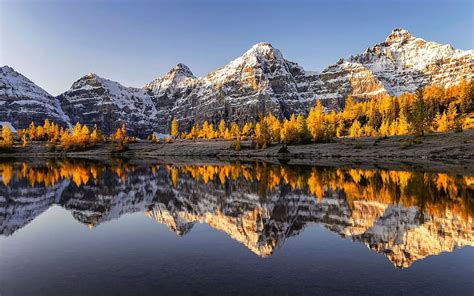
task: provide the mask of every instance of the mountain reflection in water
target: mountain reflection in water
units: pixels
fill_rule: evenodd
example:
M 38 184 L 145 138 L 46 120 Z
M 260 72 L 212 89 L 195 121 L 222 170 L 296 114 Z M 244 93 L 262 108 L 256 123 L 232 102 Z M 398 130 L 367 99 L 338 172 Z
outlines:
M 236 163 L 201 165 L 174 165 L 168 164 L 134 165 L 117 159 L 106 163 L 80 160 L 51 160 L 43 162 L 18 162 L 0 163 L 0 233 L 4 236 L 12 235 L 50 207 L 57 204 L 70 211 L 76 220 L 91 227 L 133 212 L 144 212 L 146 216 L 166 225 L 179 236 L 186 235 L 196 222 L 203 223 L 226 233 L 256 254 L 263 257 L 271 256 L 289 237 L 298 235 L 309 225 L 317 223 L 344 238 L 363 243 L 369 248 L 384 255 L 397 267 L 406 268 L 417 260 L 465 246 L 474 246 L 473 224 L 474 202 L 474 176 L 453 176 L 448 174 L 399 171 L 325 168 L 321 167 L 278 165 L 263 163 Z

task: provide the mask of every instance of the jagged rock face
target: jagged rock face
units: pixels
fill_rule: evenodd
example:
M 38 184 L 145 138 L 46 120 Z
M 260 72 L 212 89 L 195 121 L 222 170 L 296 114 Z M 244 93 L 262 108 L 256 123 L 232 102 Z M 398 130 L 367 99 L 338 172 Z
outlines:
M 170 123 L 172 119 L 172 115 L 171 110 L 177 103 L 180 98 L 187 97 L 192 92 L 198 81 L 189 68 L 182 64 L 178 64 L 175 68 L 171 69 L 168 73 L 161 77 L 159 77 L 147 84 L 146 84 L 144 88 L 147 94 L 151 96 L 158 112 L 157 117 L 157 122 L 156 131 L 163 132 L 167 132 Z
M 124 123 L 132 134 L 141 137 L 145 137 L 151 134 L 155 129 L 157 125 L 158 112 L 149 95 L 142 89 L 125 87 L 116 82 L 111 81 L 100 77 L 95 74 L 88 74 L 75 82 L 69 90 L 58 97 L 61 103 L 63 110 L 69 115 L 72 125 L 77 122 L 84 123 L 92 127 L 95 125 L 106 134 L 111 134 Z
M 44 120 L 48 119 L 57 123 L 66 128 L 69 124 L 69 119 L 64 113 L 57 99 L 53 97 L 24 76 L 7 66 L 0 67 L 0 122 L 9 122 L 15 128 L 26 128 L 32 121 L 38 124 L 43 124 Z
M 455 49 L 449 44 L 444 45 L 433 42 L 428 42 L 423 39 L 412 36 L 407 30 L 397 28 L 387 37 L 385 42 L 381 43 L 369 48 L 363 53 L 350 58 L 347 62 L 356 63 L 362 65 L 372 72 L 377 79 L 384 85 L 386 92 L 390 95 L 399 95 L 405 92 L 412 92 L 421 87 L 428 85 L 438 85 L 444 87 L 451 86 L 456 84 L 463 79 L 468 80 L 473 80 L 474 67 L 473 63 L 474 57 L 474 50 L 463 51 Z
M 186 66 L 180 65 L 163 77 L 159 78 L 144 87 L 154 94 L 157 104 L 170 103 L 166 110 L 169 110 L 168 122 L 171 116 L 175 116 L 179 121 L 183 129 L 189 129 L 194 123 L 206 120 L 216 123 L 221 119 L 238 122 L 253 121 L 262 113 L 272 112 L 281 118 L 287 117 L 292 113 L 306 113 L 316 100 L 314 89 L 320 89 L 321 83 L 317 75 L 307 73 L 295 63 L 286 60 L 278 49 L 275 49 L 270 43 L 258 43 L 240 57 L 234 60 L 227 65 L 209 74 L 205 77 L 195 78 Z M 177 80 L 174 76 L 179 66 L 186 69 Z
M 339 102 L 344 102 L 346 97 L 350 95 L 356 98 L 365 98 L 380 97 L 388 94 L 388 93 L 383 83 L 376 77 L 372 71 L 365 66 L 359 63 L 346 61 L 341 59 L 334 65 L 328 67 L 319 75 L 326 88 L 332 90 L 329 94 L 330 97 L 337 98 Z M 331 107 L 336 108 L 344 104 L 341 104 Z
M 256 119 L 260 113 L 272 112 L 280 118 L 287 117 L 293 113 L 307 113 L 317 99 L 321 99 L 324 106 L 331 109 L 341 109 L 348 95 L 358 98 L 376 98 L 388 95 L 399 95 L 405 92 L 412 92 L 421 87 L 433 84 L 445 87 L 455 85 L 464 79 L 469 81 L 473 79 L 473 50 L 466 51 L 456 50 L 449 45 L 442 45 L 414 37 L 405 29 L 394 29 L 384 42 L 369 48 L 363 53 L 346 59 L 342 59 L 319 73 L 305 71 L 299 65 L 284 58 L 281 52 L 268 43 L 258 43 L 241 56 L 222 68 L 209 74 L 205 77 L 195 78 L 187 67 L 182 79 L 170 79 L 170 73 L 175 73 L 176 69 L 156 81 L 166 81 L 155 88 L 153 82 L 146 86 L 154 95 L 159 104 L 169 104 L 164 108 L 168 111 L 167 120 L 174 116 L 179 120 L 183 129 L 189 129 L 192 124 L 206 120 L 216 123 L 222 118 L 231 121 L 241 122 Z

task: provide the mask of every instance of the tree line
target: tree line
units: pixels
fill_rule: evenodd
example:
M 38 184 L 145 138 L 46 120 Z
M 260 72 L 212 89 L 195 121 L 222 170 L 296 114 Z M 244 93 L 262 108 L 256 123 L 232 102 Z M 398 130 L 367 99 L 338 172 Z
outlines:
M 76 123 L 72 129 L 64 128 L 46 118 L 43 125 L 37 125 L 32 121 L 27 128 L 17 130 L 16 136 L 11 130 L 8 125 L 3 125 L 1 132 L 0 149 L 9 150 L 13 148 L 14 140 L 15 137 L 20 141 L 22 147 L 27 147 L 29 143 L 33 141 L 46 142 L 49 151 L 55 151 L 57 146 L 63 151 L 79 151 L 88 149 L 102 143 L 111 143 L 114 151 L 122 151 L 126 149 L 128 143 L 136 141 L 136 138 L 128 136 L 125 124 L 118 128 L 114 134 L 106 137 L 95 125 L 91 130 L 86 124 Z
M 453 130 L 461 131 L 464 117 L 474 110 L 474 84 L 463 81 L 459 84 L 446 89 L 436 86 L 431 86 L 418 90 L 414 94 L 406 93 L 398 96 L 368 99 L 355 99 L 348 96 L 344 109 L 339 112 L 334 111 L 326 112 L 319 100 L 306 116 L 293 114 L 288 118 L 279 119 L 272 114 L 261 115 L 256 122 L 247 122 L 240 125 L 234 122 L 230 124 L 221 119 L 216 126 L 211 122 L 205 121 L 201 124 L 197 123 L 188 131 L 179 132 L 179 124 L 175 117 L 171 120 L 170 133 L 174 138 L 189 139 L 217 139 L 232 140 L 239 145 L 242 139 L 251 139 L 256 148 L 264 148 L 271 144 L 280 143 L 291 144 L 318 143 L 331 141 L 335 137 L 387 136 L 413 134 L 417 136 L 423 136 L 425 132 L 437 131 L 442 132 Z
M 473 128 L 473 124 L 464 119 L 474 111 L 474 83 L 463 81 L 457 85 L 445 89 L 437 86 L 429 86 L 412 94 L 406 93 L 399 96 L 386 96 L 381 98 L 363 99 L 347 98 L 344 108 L 338 112 L 334 111 L 327 112 L 318 99 L 316 106 L 310 109 L 307 115 L 292 114 L 289 118 L 278 118 L 272 114 L 262 114 L 256 122 L 246 122 L 242 124 L 221 120 L 216 123 L 205 121 L 201 124 L 197 123 L 188 131 L 180 131 L 179 124 L 176 118 L 171 119 L 170 134 L 164 141 L 171 142 L 175 139 L 193 140 L 198 139 L 220 139 L 233 141 L 232 147 L 240 151 L 241 140 L 251 140 L 253 148 L 261 149 L 273 144 L 299 144 L 328 142 L 337 137 L 389 136 L 411 134 L 422 137 L 425 132 L 437 131 L 442 132 L 453 130 L 462 131 L 463 123 L 469 128 Z M 85 150 L 101 143 L 109 142 L 114 146 L 113 151 L 122 151 L 127 149 L 127 144 L 137 140 L 128 135 L 124 124 L 112 135 L 106 136 L 95 126 L 91 129 L 87 125 L 78 123 L 71 129 L 64 128 L 46 119 L 43 125 L 36 125 L 33 121 L 28 128 L 18 130 L 16 136 L 25 148 L 29 141 L 47 141 L 49 149 L 54 150 L 58 146 L 65 151 Z M 14 134 L 7 125 L 3 125 L 0 135 L 0 149 L 9 149 L 13 147 Z M 154 133 L 148 138 L 153 142 L 160 142 Z

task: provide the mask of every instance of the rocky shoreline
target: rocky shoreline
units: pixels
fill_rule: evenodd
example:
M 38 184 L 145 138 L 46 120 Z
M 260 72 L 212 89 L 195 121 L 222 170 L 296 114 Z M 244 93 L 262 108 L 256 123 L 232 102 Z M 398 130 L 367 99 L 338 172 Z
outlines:
M 241 151 L 231 150 L 231 141 L 211 140 L 177 140 L 173 143 L 162 143 L 158 144 L 145 141 L 130 144 L 127 151 L 117 154 L 112 154 L 110 144 L 103 144 L 86 151 L 74 152 L 48 151 L 45 143 L 38 142 L 30 143 L 27 147 L 15 146 L 11 152 L 0 151 L 0 158 L 6 159 L 25 158 L 82 158 L 102 160 L 117 157 L 126 159 L 131 162 L 142 163 L 157 161 L 175 163 L 246 161 L 261 161 L 305 165 L 312 165 L 338 167 L 346 166 L 366 168 L 403 169 L 443 172 L 466 175 L 474 175 L 474 130 L 468 130 L 461 133 L 431 133 L 422 138 L 415 138 L 411 136 L 399 136 L 380 138 L 342 138 L 330 143 L 288 146 L 288 153 L 281 153 L 281 145 L 276 145 L 260 150 L 250 149 L 250 141 L 243 141 Z

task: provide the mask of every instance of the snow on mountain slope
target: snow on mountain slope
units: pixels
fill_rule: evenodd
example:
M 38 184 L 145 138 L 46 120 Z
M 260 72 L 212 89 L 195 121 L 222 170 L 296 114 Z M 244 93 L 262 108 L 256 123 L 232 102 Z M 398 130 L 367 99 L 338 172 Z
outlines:
M 178 90 L 189 85 L 192 85 L 196 78 L 191 71 L 186 65 L 179 63 L 172 69 L 168 73 L 161 77 L 156 78 L 151 82 L 145 85 L 144 89 L 152 91 L 153 93 L 162 95 L 166 92 L 172 93 L 173 91 Z
M 260 113 L 271 112 L 280 117 L 287 117 L 292 113 L 306 113 L 320 98 L 326 107 L 335 109 L 342 108 L 348 95 L 361 98 L 381 97 L 387 95 L 399 95 L 405 92 L 412 92 L 421 87 L 431 84 L 435 84 L 446 87 L 459 83 L 462 79 L 473 80 L 473 50 L 466 51 L 456 50 L 449 45 L 442 45 L 414 37 L 405 29 L 394 29 L 386 39 L 386 41 L 369 48 L 362 54 L 340 60 L 335 64 L 328 67 L 320 73 L 306 71 L 297 64 L 285 59 L 280 51 L 268 43 L 258 43 L 227 65 L 211 73 L 204 77 L 174 80 L 168 79 L 166 84 L 161 83 L 159 88 L 150 88 L 158 102 L 170 104 L 164 108 L 169 111 L 168 120 L 173 116 L 177 117 L 182 127 L 188 128 L 196 122 L 207 120 L 215 123 L 222 118 L 231 121 L 241 122 L 257 118 Z M 173 93 L 173 100 L 163 99 L 163 93 Z M 162 77 L 154 81 L 162 81 Z M 176 92 L 176 88 L 184 91 Z
M 102 78 L 95 74 L 89 73 L 72 84 L 70 89 L 58 97 L 64 110 L 70 117 L 72 123 L 78 122 L 85 123 L 91 126 L 96 125 L 106 134 L 113 133 L 123 123 L 127 124 L 128 129 L 136 135 L 144 137 L 152 133 L 158 113 L 150 96 L 146 94 L 145 90 L 136 88 L 126 87 L 116 82 Z
M 474 50 L 464 51 L 412 36 L 407 30 L 397 28 L 390 33 L 385 41 L 368 48 L 364 53 L 340 60 L 319 73 L 306 71 L 296 63 L 286 60 L 281 52 L 269 43 L 258 43 L 225 66 L 203 77 L 195 77 L 187 66 L 179 64 L 164 75 L 155 79 L 140 89 L 122 86 L 118 83 L 90 74 L 76 81 L 70 89 L 58 97 L 65 112 L 70 118 L 71 123 L 79 122 L 97 126 L 107 133 L 111 133 L 124 122 L 132 134 L 145 137 L 153 132 L 168 133 L 171 118 L 176 116 L 182 129 L 188 129 L 194 124 L 207 120 L 215 124 L 221 119 L 240 122 L 255 120 L 262 113 L 270 112 L 281 118 L 288 117 L 293 113 L 306 113 L 319 99 L 327 109 L 342 109 L 348 95 L 359 98 L 376 98 L 388 95 L 399 95 L 432 84 L 448 87 L 456 84 L 463 80 L 473 80 L 474 66 Z M 66 119 L 56 101 L 44 91 L 22 76 L 21 83 L 2 74 L 0 109 L 1 121 L 23 124 L 30 120 L 40 121 L 47 117 Z M 9 89 L 20 89 L 19 94 L 5 98 Z M 15 71 L 4 66 L 1 73 Z M 21 114 L 26 114 L 25 121 Z
M 318 79 L 317 75 L 308 74 L 295 63 L 285 60 L 280 51 L 268 43 L 257 43 L 240 57 L 234 60 L 227 65 L 203 77 L 195 78 L 179 79 L 179 83 L 171 84 L 160 83 L 159 87 L 149 87 L 156 84 L 156 81 L 172 81 L 166 78 L 169 74 L 155 80 L 146 86 L 153 94 L 156 102 L 162 104 L 166 101 L 170 104 L 164 108 L 170 111 L 170 116 L 176 116 L 183 128 L 192 126 L 196 122 L 201 122 L 205 120 L 216 122 L 223 118 L 229 121 L 241 122 L 257 118 L 260 113 L 271 112 L 281 117 L 288 116 L 294 112 L 302 113 L 307 112 L 308 106 L 313 105 L 317 98 L 312 90 L 308 91 L 307 80 L 311 79 L 314 85 L 318 84 L 313 81 Z M 172 69 L 169 73 L 173 73 Z
M 393 30 L 383 43 L 378 44 L 367 49 L 364 53 L 350 58 L 349 61 L 359 63 L 363 65 L 372 72 L 385 86 L 390 95 L 399 95 L 405 92 L 413 92 L 418 88 L 430 84 L 434 84 L 446 87 L 457 84 L 461 79 L 472 80 L 473 78 L 474 68 L 473 64 L 474 56 L 474 50 L 463 51 L 454 48 L 448 44 L 444 45 L 433 42 L 429 42 L 413 36 L 405 29 L 398 28 Z
M 43 123 L 45 119 L 49 119 L 60 124 L 65 127 L 70 125 L 68 116 L 62 110 L 58 100 L 52 96 L 21 74 L 17 72 L 7 65 L 0 68 L 0 121 L 4 122 L 8 122 L 15 128 L 25 128 L 33 121 L 37 123 Z

